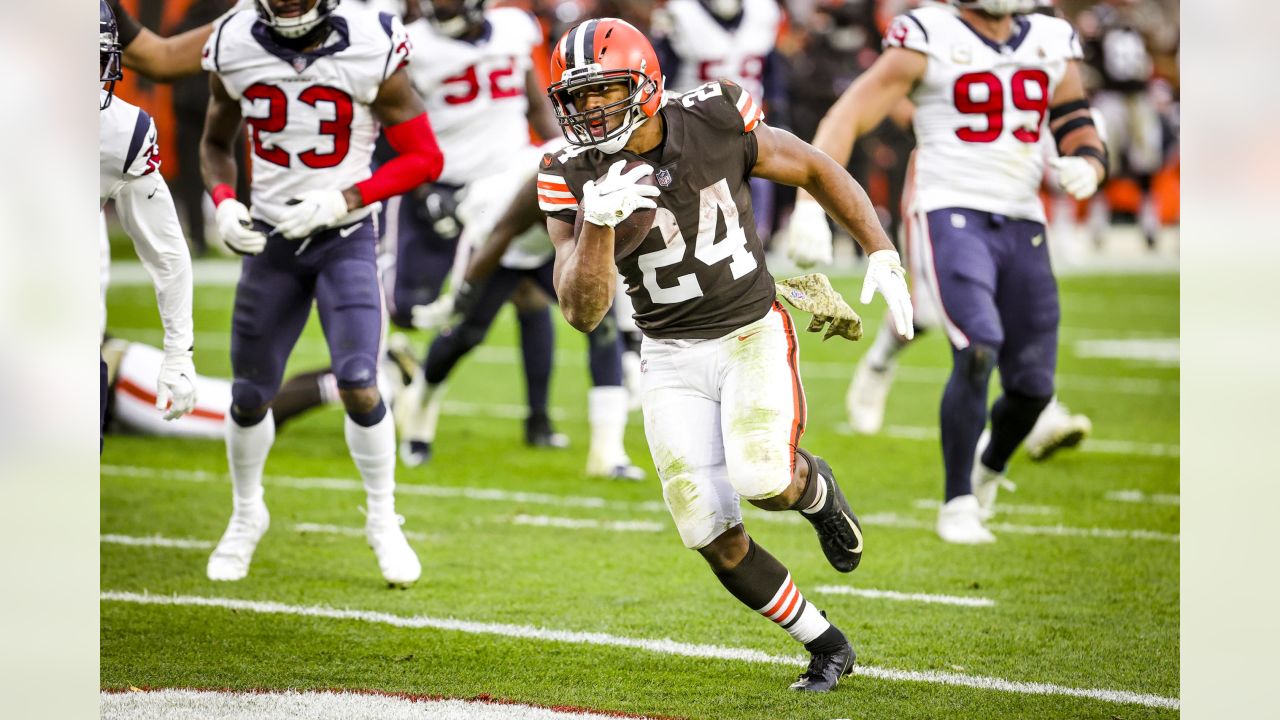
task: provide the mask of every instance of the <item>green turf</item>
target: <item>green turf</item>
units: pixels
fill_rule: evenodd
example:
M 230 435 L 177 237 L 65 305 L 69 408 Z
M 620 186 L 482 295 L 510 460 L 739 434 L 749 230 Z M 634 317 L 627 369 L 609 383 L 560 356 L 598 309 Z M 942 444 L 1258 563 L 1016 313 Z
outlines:
M 296 532 L 295 522 L 360 527 L 360 492 L 266 485 L 273 522 L 246 581 L 218 585 L 203 578 L 207 551 L 102 545 L 103 590 L 241 598 L 433 616 L 757 649 L 776 655 L 800 655 L 791 638 L 726 595 L 698 555 L 684 549 L 664 511 L 656 479 L 634 484 L 587 480 L 582 475 L 586 441 L 584 340 L 561 321 L 552 402 L 575 446 L 562 452 L 524 449 L 519 420 L 479 415 L 445 416 L 432 465 L 398 473 L 402 485 L 463 486 L 604 498 L 617 503 L 608 509 L 403 494 L 397 503 L 424 563 L 424 580 L 409 591 L 386 590 L 362 538 Z M 1178 712 L 1097 701 L 854 677 L 826 697 L 797 697 L 784 689 L 797 671 L 791 667 L 675 657 L 642 651 L 234 611 L 103 602 L 101 619 L 102 687 L 365 688 L 465 697 L 483 694 L 531 702 L 695 718 L 906 718 L 957 715 L 989 718 L 1172 717 Z M 845 577 L 828 568 L 807 525 L 762 521 L 750 511 L 747 522 L 753 536 L 789 567 L 798 584 L 853 639 L 862 665 L 904 670 L 931 670 L 1177 697 L 1178 693 L 1178 542 L 1002 533 L 994 547 L 945 546 L 928 530 L 867 524 L 867 553 L 858 572 Z M 1179 533 L 1178 507 L 1107 501 L 1108 490 L 1178 494 L 1178 369 L 1141 362 L 1077 358 L 1078 340 L 1177 337 L 1179 280 L 1174 276 L 1103 276 L 1063 278 L 1062 400 L 1092 417 L 1097 439 L 1159 445 L 1173 456 L 1071 451 L 1040 465 L 1016 455 L 1009 474 L 1020 487 L 1003 502 L 1054 508 L 1047 514 L 1004 514 L 1000 522 Z M 942 496 L 937 440 L 850 436 L 841 430 L 847 376 L 866 345 L 804 337 L 800 353 L 811 414 L 804 445 L 829 459 L 857 511 L 930 523 L 935 513 L 916 502 Z M 102 479 L 102 533 L 216 540 L 230 511 L 226 480 L 187 481 L 104 472 Z M 282 430 L 266 467 L 271 476 L 357 478 L 342 441 L 340 410 L 325 408 Z M 448 398 L 492 406 L 519 406 L 523 399 L 512 318 L 505 312 L 484 350 L 459 368 Z M 946 342 L 935 332 L 909 350 L 886 416 L 889 427 L 935 428 L 941 386 L 950 360 Z M 222 443 L 109 436 L 103 465 L 226 473 Z M 197 366 L 203 374 L 227 376 L 231 288 L 199 286 L 196 294 Z M 110 328 L 119 336 L 156 343 L 159 328 L 150 287 L 113 287 L 109 296 Z M 811 588 L 830 585 L 992 598 L 996 607 L 971 608 L 816 594 Z M 658 520 L 664 532 L 626 533 L 512 525 L 520 513 L 606 520 Z M 290 363 L 291 372 L 322 366 L 327 354 L 314 320 Z M 653 473 L 637 415 L 626 439 L 634 460 Z M 866 315 L 869 338 L 882 317 L 880 301 Z M 835 282 L 847 296 L 857 296 L 855 277 Z

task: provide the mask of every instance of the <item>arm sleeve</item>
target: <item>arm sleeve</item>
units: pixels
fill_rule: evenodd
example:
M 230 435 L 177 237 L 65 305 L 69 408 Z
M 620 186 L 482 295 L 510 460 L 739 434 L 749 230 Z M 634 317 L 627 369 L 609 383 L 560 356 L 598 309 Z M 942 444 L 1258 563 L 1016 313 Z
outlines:
M 159 312 L 164 330 L 164 348 L 166 352 L 184 352 L 192 348 L 194 343 L 192 315 L 192 267 L 189 253 L 167 184 L 159 173 L 151 172 L 143 176 L 130 178 L 122 184 L 114 196 L 117 213 L 124 228 L 133 241 L 136 252 L 151 277 L 156 290 Z
M 109 5 L 116 19 L 120 45 L 122 49 L 127 47 L 140 34 L 142 27 L 138 21 L 121 6 L 119 0 L 107 0 Z

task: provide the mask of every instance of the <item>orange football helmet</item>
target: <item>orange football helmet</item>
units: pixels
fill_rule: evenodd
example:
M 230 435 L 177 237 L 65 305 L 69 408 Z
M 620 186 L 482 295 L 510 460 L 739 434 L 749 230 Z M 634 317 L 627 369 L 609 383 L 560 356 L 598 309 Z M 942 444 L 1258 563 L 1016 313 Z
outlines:
M 657 56 L 649 40 L 634 26 L 616 17 L 586 20 L 570 29 L 557 43 L 551 59 L 551 76 L 553 81 L 548 90 L 558 121 L 567 140 L 573 145 L 594 147 L 609 155 L 621 150 L 634 130 L 657 113 L 662 103 L 664 83 Z M 627 82 L 630 91 L 625 99 L 597 108 L 580 110 L 575 105 L 572 93 L 589 85 L 618 83 Z M 607 119 L 622 114 L 622 122 L 612 130 L 607 130 Z M 606 132 L 598 136 L 592 133 L 592 128 L 606 128 Z

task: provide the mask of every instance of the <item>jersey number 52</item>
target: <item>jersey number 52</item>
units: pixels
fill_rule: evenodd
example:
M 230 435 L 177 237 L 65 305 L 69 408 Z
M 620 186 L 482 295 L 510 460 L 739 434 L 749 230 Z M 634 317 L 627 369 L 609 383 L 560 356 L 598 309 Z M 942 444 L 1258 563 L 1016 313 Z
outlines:
M 1005 120 L 1005 93 L 1000 78 L 992 72 L 965 73 L 956 79 L 953 90 L 955 108 L 961 113 L 986 116 L 986 127 L 961 127 L 954 132 L 961 141 L 977 143 L 990 143 L 998 139 L 1004 130 Z M 1043 70 L 1023 68 L 1014 72 L 1010 78 L 1009 96 L 1013 108 L 1035 114 L 1034 125 L 1029 122 L 1018 123 L 1012 132 L 1013 136 L 1024 143 L 1032 144 L 1039 141 L 1041 128 L 1049 103 L 1049 77 Z

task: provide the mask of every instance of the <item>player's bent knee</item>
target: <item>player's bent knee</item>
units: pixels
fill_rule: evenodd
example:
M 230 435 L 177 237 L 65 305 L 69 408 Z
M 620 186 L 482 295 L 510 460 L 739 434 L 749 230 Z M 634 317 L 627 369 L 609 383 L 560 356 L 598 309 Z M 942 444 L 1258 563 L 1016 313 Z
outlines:
M 348 356 L 335 361 L 333 368 L 333 372 L 340 390 L 352 390 L 366 388 L 373 388 L 376 383 L 377 365 L 375 358 L 371 355 L 362 354 Z
M 985 388 L 989 378 L 995 367 L 998 356 L 998 349 L 994 346 L 982 343 L 972 343 L 967 347 L 955 353 L 955 375 L 976 388 Z
M 353 415 L 365 415 L 376 409 L 382 400 L 379 390 L 376 386 L 360 388 L 339 389 L 339 394 L 348 413 Z
M 277 388 L 249 380 L 239 379 L 233 381 L 231 393 L 232 403 L 230 410 L 230 415 L 233 421 L 244 427 L 255 425 L 265 417 L 275 396 Z
M 750 541 L 743 527 L 739 524 L 727 529 L 704 546 L 697 550 L 714 570 L 730 570 L 738 566 L 746 555 L 750 547 Z

